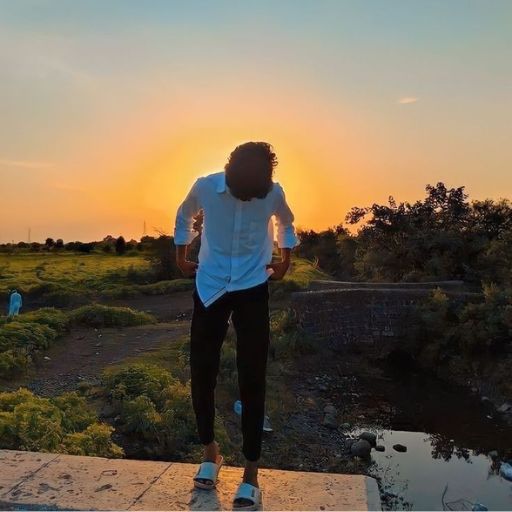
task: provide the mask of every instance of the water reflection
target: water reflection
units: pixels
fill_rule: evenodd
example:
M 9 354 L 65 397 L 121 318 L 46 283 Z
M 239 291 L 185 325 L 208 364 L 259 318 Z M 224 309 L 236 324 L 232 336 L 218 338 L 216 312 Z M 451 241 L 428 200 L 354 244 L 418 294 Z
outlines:
M 421 510 L 472 510 L 467 505 L 479 503 L 484 505 L 490 510 L 512 510 L 512 484 L 499 475 L 499 463 L 487 456 L 467 448 L 457 446 L 456 441 L 440 434 L 427 434 L 423 432 L 415 432 L 388 430 L 377 430 L 377 443 L 386 447 L 384 452 L 371 451 L 373 462 L 370 472 L 381 479 L 382 487 L 392 499 L 388 500 L 386 508 Z M 392 448 L 397 443 L 405 445 L 408 452 L 400 453 Z

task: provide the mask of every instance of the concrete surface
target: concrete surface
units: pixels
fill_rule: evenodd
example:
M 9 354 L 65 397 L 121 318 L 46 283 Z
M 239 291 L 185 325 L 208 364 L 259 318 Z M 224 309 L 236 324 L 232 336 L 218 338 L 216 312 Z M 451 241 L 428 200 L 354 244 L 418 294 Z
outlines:
M 84 457 L 43 453 L 0 450 L 0 510 L 232 510 L 232 499 L 242 475 L 242 468 L 222 466 L 216 491 L 198 490 L 193 487 L 192 478 L 197 470 L 197 465 L 177 463 Z M 259 481 L 262 492 L 262 510 L 382 510 L 376 480 L 360 475 L 350 475 L 287 471 L 261 468 L 259 472 Z

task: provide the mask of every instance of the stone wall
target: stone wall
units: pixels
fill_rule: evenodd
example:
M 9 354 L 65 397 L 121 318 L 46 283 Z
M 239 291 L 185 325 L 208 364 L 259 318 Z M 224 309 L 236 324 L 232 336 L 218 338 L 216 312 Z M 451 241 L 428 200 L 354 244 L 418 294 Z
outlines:
M 420 284 L 415 288 L 410 285 L 404 288 L 356 287 L 331 288 L 292 293 L 292 308 L 296 316 L 299 329 L 315 341 L 321 342 L 336 350 L 352 345 L 362 344 L 380 347 L 398 342 L 404 336 L 414 320 L 415 305 L 424 300 L 432 293 L 431 287 L 425 288 Z M 478 294 L 450 290 L 445 293 L 458 300 L 479 298 Z

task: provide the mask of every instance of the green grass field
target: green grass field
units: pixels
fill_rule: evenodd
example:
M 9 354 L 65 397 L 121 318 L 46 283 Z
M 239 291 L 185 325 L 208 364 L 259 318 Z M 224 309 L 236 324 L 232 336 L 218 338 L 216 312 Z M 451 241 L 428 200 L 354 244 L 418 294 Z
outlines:
M 0 293 L 4 293 L 13 288 L 23 291 L 27 293 L 36 286 L 46 283 L 55 283 L 66 288 L 81 287 L 94 288 L 100 288 L 113 282 L 117 282 L 131 271 L 142 272 L 149 270 L 149 263 L 145 256 L 121 256 L 95 253 L 88 254 L 66 253 L 30 253 L 0 254 Z

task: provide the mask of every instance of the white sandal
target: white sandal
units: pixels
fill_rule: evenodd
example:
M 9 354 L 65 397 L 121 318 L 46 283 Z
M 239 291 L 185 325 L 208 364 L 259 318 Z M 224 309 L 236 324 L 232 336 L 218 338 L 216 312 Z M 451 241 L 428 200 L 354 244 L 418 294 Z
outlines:
M 219 472 L 222 465 L 224 461 L 223 455 L 219 455 L 219 459 L 217 463 L 209 461 L 202 462 L 196 474 L 193 479 L 194 481 L 194 486 L 201 489 L 211 489 L 215 488 Z M 198 480 L 208 480 L 212 483 L 206 483 Z
M 238 488 L 233 501 L 233 510 L 237 511 L 241 510 L 245 510 L 254 511 L 259 509 L 261 501 L 261 492 L 259 488 L 243 481 L 238 487 Z M 247 500 L 252 503 L 244 505 L 238 505 L 234 501 L 241 498 Z

